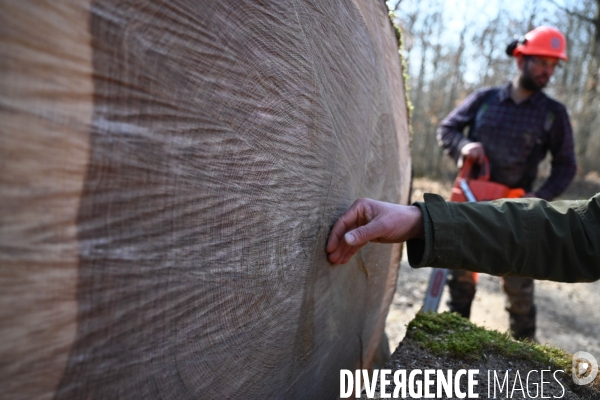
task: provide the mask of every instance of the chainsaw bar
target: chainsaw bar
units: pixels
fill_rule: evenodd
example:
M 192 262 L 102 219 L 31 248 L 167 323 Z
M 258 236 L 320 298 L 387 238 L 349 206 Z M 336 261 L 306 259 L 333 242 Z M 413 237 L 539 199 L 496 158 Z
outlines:
M 422 312 L 432 311 L 437 312 L 443 291 L 447 277 L 448 273 L 448 269 L 438 268 L 434 268 L 430 276 L 429 282 L 423 307 Z
M 448 270 L 441 268 L 434 268 L 431 273 L 427 290 L 423 306 L 421 311 L 424 312 L 430 311 L 437 312 L 443 291 L 447 280 Z M 477 200 L 465 179 L 461 179 L 459 183 L 460 188 L 468 202 L 476 202 Z

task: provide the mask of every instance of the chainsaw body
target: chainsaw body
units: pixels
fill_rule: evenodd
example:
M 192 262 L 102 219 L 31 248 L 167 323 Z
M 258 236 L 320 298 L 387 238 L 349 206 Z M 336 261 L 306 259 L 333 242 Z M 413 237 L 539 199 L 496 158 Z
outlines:
M 484 162 L 480 165 L 476 165 L 475 162 L 469 159 L 465 159 L 462 167 L 453 185 L 451 193 L 450 201 L 457 202 L 468 202 L 460 186 L 460 181 L 465 180 L 471 190 L 477 201 L 485 201 L 494 200 L 502 198 L 521 198 L 525 193 L 524 189 L 518 188 L 513 189 L 501 184 L 490 181 L 489 159 L 485 157 Z

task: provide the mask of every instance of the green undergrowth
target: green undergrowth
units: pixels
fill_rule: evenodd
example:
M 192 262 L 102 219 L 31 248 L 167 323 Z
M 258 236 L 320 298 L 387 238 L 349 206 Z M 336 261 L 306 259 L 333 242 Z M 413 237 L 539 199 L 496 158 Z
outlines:
M 411 338 L 427 349 L 438 355 L 446 355 L 467 360 L 480 360 L 486 356 L 492 354 L 504 356 L 509 359 L 521 359 L 539 363 L 545 366 L 549 366 L 554 369 L 561 369 L 571 373 L 571 355 L 559 349 L 532 342 L 521 342 L 511 339 L 508 334 L 484 329 L 475 325 L 468 320 L 455 313 L 418 313 L 414 320 L 409 323 L 407 330 Z

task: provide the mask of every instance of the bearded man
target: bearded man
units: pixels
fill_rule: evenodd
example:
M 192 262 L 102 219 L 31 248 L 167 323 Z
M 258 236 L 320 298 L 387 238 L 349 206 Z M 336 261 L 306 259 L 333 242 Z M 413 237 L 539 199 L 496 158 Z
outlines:
M 550 201 L 562 193 L 570 183 L 576 173 L 576 165 L 571 125 L 565 106 L 545 94 L 542 90 L 548 83 L 560 61 L 567 60 L 565 36 L 555 28 L 543 26 L 530 31 L 522 39 L 513 41 L 507 48 L 507 54 L 515 58 L 519 73 L 512 81 L 501 87 L 484 88 L 474 92 L 442 121 L 436 134 L 441 147 L 460 164 L 466 158 L 481 163 L 486 156 L 489 160 L 490 180 L 512 188 L 521 188 L 526 192 L 525 197 L 535 197 Z M 503 277 L 503 288 L 507 295 L 506 309 L 509 313 L 511 334 L 518 339 L 535 339 L 536 323 L 536 310 L 534 302 L 534 282 L 531 278 Z M 450 293 L 449 308 L 469 319 L 472 302 L 476 289 L 476 274 L 464 271 L 451 271 L 448 283 Z M 538 166 L 549 151 L 552 157 L 550 175 L 540 188 L 533 190 L 533 184 L 538 172 Z M 466 137 L 462 132 L 469 127 Z

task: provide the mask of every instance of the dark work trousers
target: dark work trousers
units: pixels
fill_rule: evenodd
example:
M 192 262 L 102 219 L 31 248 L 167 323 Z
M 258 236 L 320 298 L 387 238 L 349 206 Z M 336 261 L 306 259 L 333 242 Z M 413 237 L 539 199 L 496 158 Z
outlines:
M 507 296 L 506 309 L 509 313 L 511 334 L 517 339 L 534 339 L 536 327 L 536 310 L 534 302 L 534 280 L 529 278 L 513 277 L 502 277 L 503 288 Z M 450 291 L 450 299 L 447 304 L 452 312 L 456 312 L 466 318 L 470 318 L 470 312 L 471 306 L 476 290 L 476 281 L 474 273 L 467 271 L 450 271 L 448 282 L 448 286 Z

